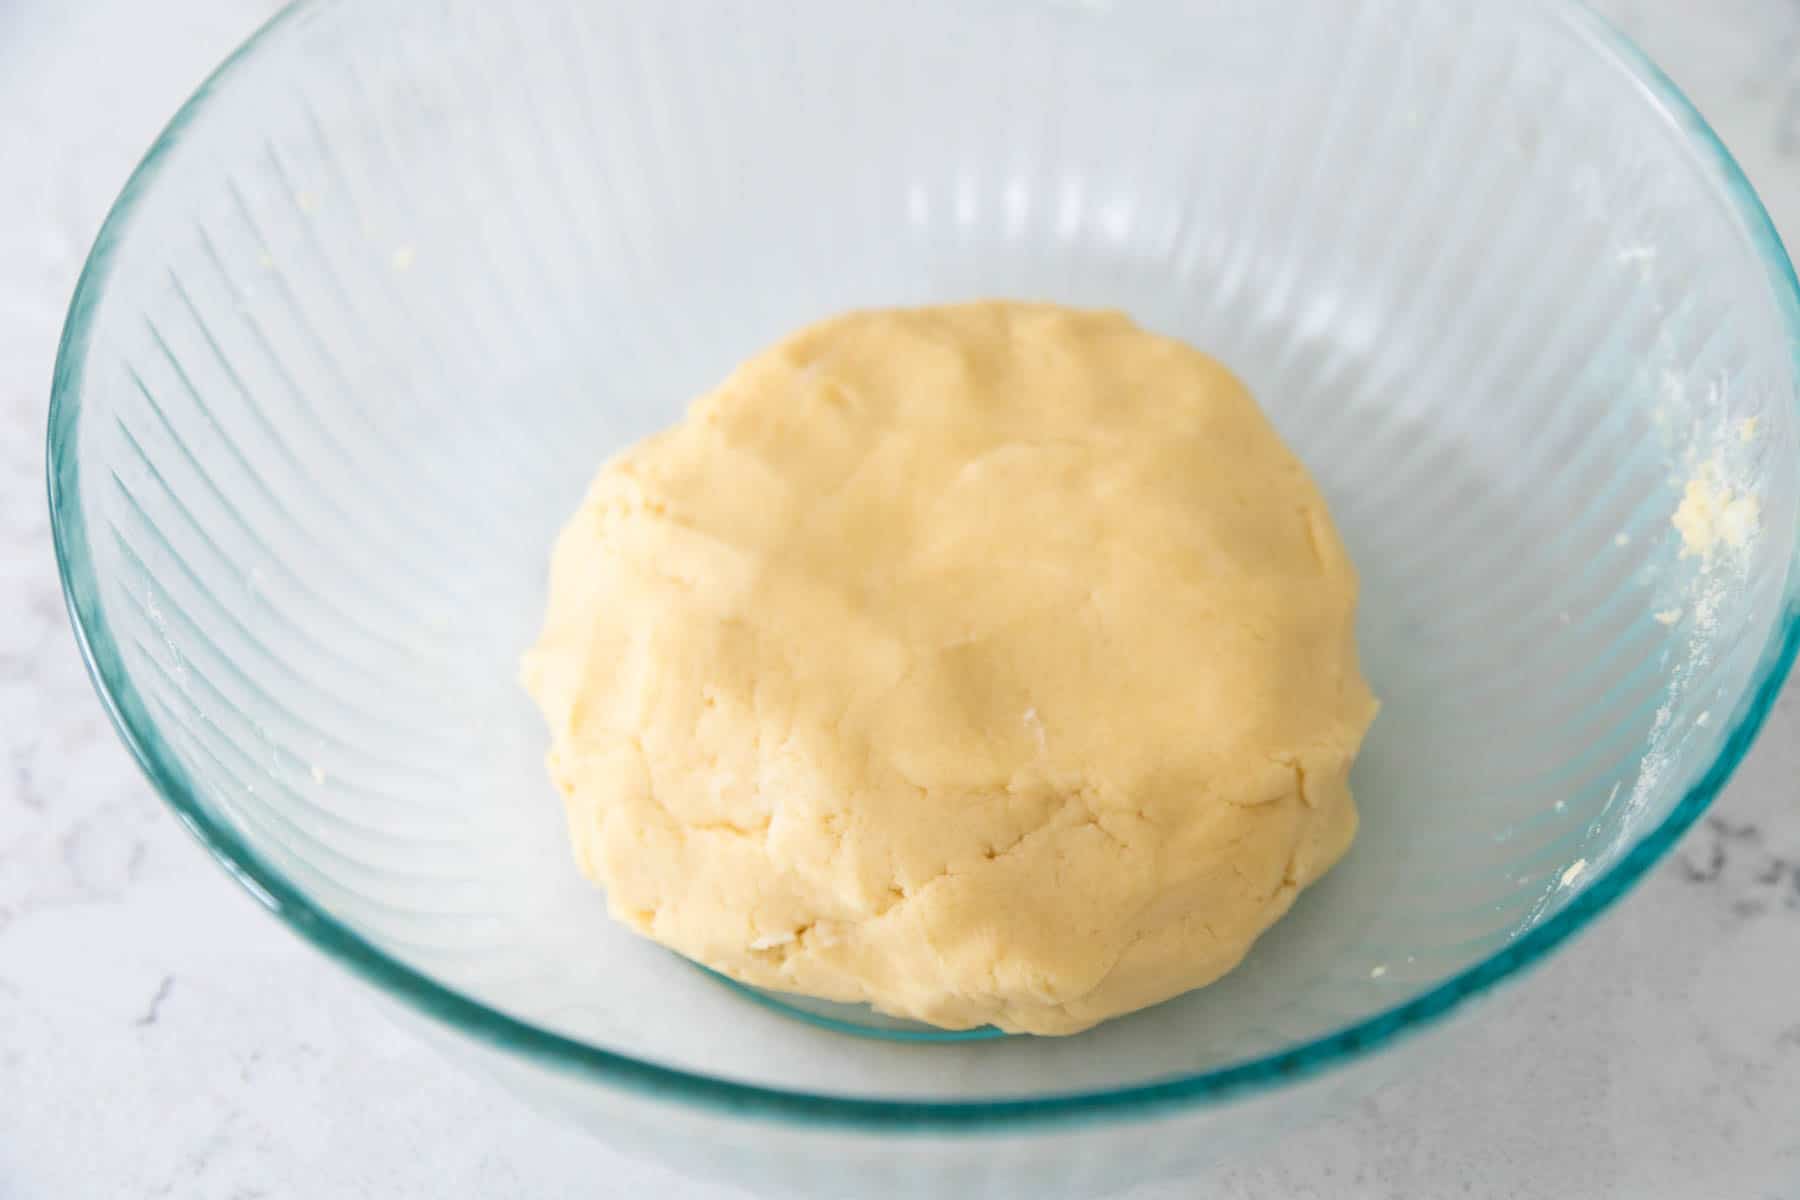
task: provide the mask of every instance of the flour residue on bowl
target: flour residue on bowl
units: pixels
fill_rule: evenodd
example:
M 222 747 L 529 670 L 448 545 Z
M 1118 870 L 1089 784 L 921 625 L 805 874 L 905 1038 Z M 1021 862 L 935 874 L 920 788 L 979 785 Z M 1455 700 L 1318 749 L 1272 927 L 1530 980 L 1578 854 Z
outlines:
M 1644 732 L 1646 745 L 1639 763 L 1619 780 L 1590 819 L 1590 834 L 1612 827 L 1613 837 L 1593 840 L 1551 876 L 1539 914 L 1604 872 L 1632 842 L 1632 835 L 1666 798 L 1670 781 L 1685 774 L 1724 724 L 1711 678 L 1721 643 L 1737 625 L 1744 588 L 1761 539 L 1765 504 L 1776 502 L 1764 487 L 1767 453 L 1765 422 L 1745 411 L 1756 407 L 1749 381 L 1728 374 L 1664 369 L 1647 381 L 1655 391 L 1646 416 L 1663 446 L 1667 477 L 1659 508 L 1646 513 L 1663 536 L 1635 534 L 1623 547 L 1643 547 L 1639 579 L 1645 590 L 1645 619 L 1654 623 L 1663 686 Z

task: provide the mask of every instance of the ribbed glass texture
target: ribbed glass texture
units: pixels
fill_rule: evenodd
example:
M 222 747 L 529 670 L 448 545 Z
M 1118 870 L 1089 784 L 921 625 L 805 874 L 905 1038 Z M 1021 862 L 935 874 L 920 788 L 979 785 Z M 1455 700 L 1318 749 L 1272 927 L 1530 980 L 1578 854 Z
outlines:
M 1744 752 L 1792 656 L 1796 623 L 1796 304 L 1790 265 L 1731 159 L 1668 82 L 1579 9 L 1445 0 L 918 0 L 914 3 L 318 0 L 279 17 L 182 111 L 119 200 L 76 294 L 54 387 L 49 479 L 59 550 L 79 633 L 119 726 L 160 790 L 248 888 L 455 1051 L 621 1145 L 762 1186 L 820 1195 L 1085 1193 L 1174 1169 L 1357 1093 L 1431 1039 L 1400 1039 L 1543 954 L 1625 889 L 1699 813 Z M 796 1020 L 614 927 L 569 860 L 540 721 L 513 679 L 540 616 L 549 539 L 605 455 L 678 417 L 687 401 L 784 330 L 843 309 L 988 296 L 1111 305 L 1218 354 L 1244 376 L 1325 488 L 1364 580 L 1364 663 L 1385 705 L 1355 777 L 1365 823 L 1355 850 L 1223 984 L 1074 1039 L 895 1040 Z M 1686 556 L 1672 518 L 1694 479 L 1731 510 L 1745 544 Z

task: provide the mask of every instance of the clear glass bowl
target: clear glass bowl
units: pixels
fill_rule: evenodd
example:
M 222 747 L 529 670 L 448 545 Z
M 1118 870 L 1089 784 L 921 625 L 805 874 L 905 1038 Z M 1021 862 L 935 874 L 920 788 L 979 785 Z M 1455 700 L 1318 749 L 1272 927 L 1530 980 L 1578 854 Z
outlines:
M 149 153 L 101 233 L 73 302 L 55 381 L 48 450 L 56 541 L 77 630 L 119 729 L 167 800 L 247 889 L 459 1055 L 622 1146 L 780 1192 L 1077 1195 L 1168 1172 L 1357 1094 L 1406 1061 L 1415 1033 L 1545 955 L 1630 886 L 1708 803 L 1748 747 L 1796 650 L 1796 281 L 1768 219 L 1724 148 L 1660 73 L 1578 7 L 1387 0 L 1061 0 L 493 4 L 471 0 L 322 0 L 283 14 L 208 81 Z M 567 854 L 539 721 L 513 677 L 539 618 L 549 540 L 601 459 L 668 421 L 737 361 L 792 326 L 847 307 L 998 295 L 1113 306 L 1218 353 L 1244 375 L 1327 490 L 1364 577 L 1364 662 L 1385 706 L 1356 775 L 1365 826 L 1353 854 L 1223 984 L 1073 1039 L 926 1039 L 754 999 L 611 925 Z M 1741 546 L 1688 556 L 1671 519 L 1690 480 L 1760 509 Z

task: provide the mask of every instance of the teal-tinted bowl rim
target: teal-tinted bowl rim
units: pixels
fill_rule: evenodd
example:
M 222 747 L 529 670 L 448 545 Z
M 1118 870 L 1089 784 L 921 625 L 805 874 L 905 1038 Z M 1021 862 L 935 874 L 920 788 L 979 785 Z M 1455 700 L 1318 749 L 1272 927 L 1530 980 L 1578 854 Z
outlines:
M 1307 1077 L 1330 1065 L 1347 1063 L 1443 1016 L 1543 957 L 1624 895 L 1702 814 L 1742 760 L 1776 699 L 1800 645 L 1800 604 L 1796 603 L 1794 559 L 1790 556 L 1782 617 L 1759 658 L 1757 672 L 1713 763 L 1659 825 L 1552 916 L 1488 958 L 1391 1010 L 1288 1050 L 1192 1076 L 1116 1089 L 1004 1100 L 924 1102 L 864 1099 L 759 1087 L 637 1060 L 572 1039 L 506 1015 L 397 961 L 330 915 L 201 802 L 196 785 L 161 737 L 123 664 L 92 574 L 75 447 L 94 311 L 143 193 L 157 180 L 170 151 L 222 83 L 250 68 L 255 53 L 322 1 L 302 0 L 278 13 L 221 64 L 171 120 L 133 173 L 101 228 L 74 292 L 54 372 L 48 429 L 47 477 L 52 531 L 65 596 L 82 655 L 111 720 L 152 783 L 197 838 L 253 896 L 328 956 L 410 1006 L 492 1046 L 607 1085 L 665 1100 L 687 1101 L 721 1114 L 866 1132 L 956 1134 L 1016 1132 L 1199 1108 Z M 1685 134 L 1715 176 L 1760 254 L 1785 327 L 1791 360 L 1800 376 L 1800 283 L 1767 212 L 1734 158 L 1690 101 L 1638 48 L 1587 9 L 1570 3 L 1562 14 L 1597 51 L 1643 84 L 1646 99 Z

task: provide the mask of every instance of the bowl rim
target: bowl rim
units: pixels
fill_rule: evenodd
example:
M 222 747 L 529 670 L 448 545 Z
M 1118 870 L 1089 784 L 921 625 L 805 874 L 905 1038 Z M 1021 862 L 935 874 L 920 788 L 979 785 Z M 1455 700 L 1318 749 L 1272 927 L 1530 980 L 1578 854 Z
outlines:
M 1202 1109 L 1355 1061 L 1398 1038 L 1425 1028 L 1548 955 L 1624 895 L 1702 814 L 1739 765 L 1774 704 L 1800 646 L 1800 599 L 1795 588 L 1800 541 L 1789 557 L 1782 610 L 1713 761 L 1665 818 L 1552 916 L 1486 958 L 1403 1003 L 1299 1045 L 1213 1070 L 1150 1083 L 1043 1096 L 985 1100 L 887 1100 L 765 1087 L 631 1058 L 507 1015 L 393 958 L 319 906 L 199 799 L 200 790 L 163 740 L 127 670 L 99 598 L 80 498 L 77 431 L 96 308 L 111 276 L 117 249 L 173 148 L 220 88 L 246 69 L 254 56 L 330 0 L 295 0 L 264 23 L 205 79 L 156 138 L 113 203 L 90 251 L 70 302 L 53 375 L 47 432 L 46 474 L 52 538 L 67 609 L 87 672 L 113 725 L 153 787 L 198 840 L 254 898 L 331 959 L 405 1005 L 505 1053 L 513 1053 L 629 1093 L 694 1104 L 717 1115 L 874 1133 L 972 1134 L 1025 1132 Z M 1554 5 L 1559 17 L 1601 58 L 1636 81 L 1653 113 L 1683 133 L 1760 258 L 1785 331 L 1796 384 L 1800 384 L 1800 282 L 1771 219 L 1739 164 L 1696 107 L 1642 50 L 1578 0 Z

